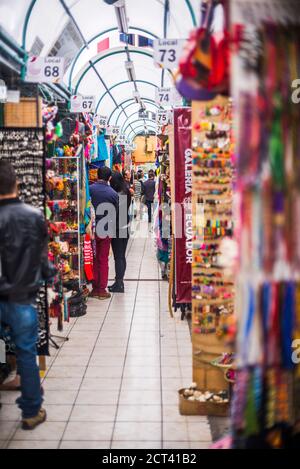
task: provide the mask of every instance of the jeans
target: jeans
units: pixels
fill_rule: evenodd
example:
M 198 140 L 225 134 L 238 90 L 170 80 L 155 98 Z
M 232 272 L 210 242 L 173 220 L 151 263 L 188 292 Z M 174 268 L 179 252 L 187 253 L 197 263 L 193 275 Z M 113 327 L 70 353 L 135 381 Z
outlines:
M 109 262 L 109 253 L 111 241 L 110 237 L 104 238 L 100 238 L 96 237 L 96 257 L 94 260 L 94 271 L 93 292 L 100 293 L 105 291 L 107 287 L 108 282 Z
M 114 256 L 115 263 L 116 281 L 123 281 L 126 269 L 127 264 L 126 261 L 126 250 L 128 242 L 128 238 L 115 238 L 113 239 L 112 240 L 112 248 Z
M 37 363 L 37 350 L 36 346 L 38 337 L 38 320 L 36 307 L 32 304 L 20 304 L 0 301 L 0 320 L 10 326 L 13 340 L 16 347 L 17 367 L 21 382 L 21 396 L 16 401 L 19 407 L 22 411 L 22 418 L 30 418 L 37 415 L 41 407 L 43 401 L 41 393 L 41 388 L 39 370 Z
M 151 223 L 152 221 L 152 211 L 153 201 L 150 201 L 146 200 L 146 204 L 148 211 L 148 222 Z

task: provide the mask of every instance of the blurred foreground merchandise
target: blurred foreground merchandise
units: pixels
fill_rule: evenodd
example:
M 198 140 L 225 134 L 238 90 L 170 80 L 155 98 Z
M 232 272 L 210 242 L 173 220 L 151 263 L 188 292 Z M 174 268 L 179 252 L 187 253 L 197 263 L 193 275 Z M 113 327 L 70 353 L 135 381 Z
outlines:
M 284 448 L 299 447 L 300 431 L 300 365 L 293 362 L 292 340 L 300 338 L 300 216 L 300 105 L 292 103 L 292 83 L 300 69 L 300 22 L 296 25 L 299 3 L 287 0 L 279 2 L 272 0 L 262 0 L 259 6 L 253 2 L 232 0 L 233 35 L 241 39 L 236 49 L 232 67 L 233 85 L 233 97 L 236 104 L 238 208 L 236 234 L 240 249 L 238 262 L 236 311 L 238 315 L 238 374 L 232 410 L 233 448 Z M 282 17 L 282 5 L 287 13 Z M 262 15 L 269 19 L 266 23 Z

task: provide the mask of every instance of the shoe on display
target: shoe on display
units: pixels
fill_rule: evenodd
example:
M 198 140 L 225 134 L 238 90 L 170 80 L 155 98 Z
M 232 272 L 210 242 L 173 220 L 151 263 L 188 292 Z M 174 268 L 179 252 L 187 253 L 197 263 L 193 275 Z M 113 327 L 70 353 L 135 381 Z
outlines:
M 124 282 L 117 282 L 117 280 L 114 284 L 109 287 L 108 288 L 111 293 L 124 293 Z
M 42 423 L 46 421 L 47 415 L 45 409 L 41 408 L 36 416 L 34 417 L 22 419 L 22 429 L 25 430 L 32 430 Z
M 103 300 L 111 298 L 111 294 L 110 293 L 106 291 L 103 291 L 99 293 L 98 298 L 102 300 Z

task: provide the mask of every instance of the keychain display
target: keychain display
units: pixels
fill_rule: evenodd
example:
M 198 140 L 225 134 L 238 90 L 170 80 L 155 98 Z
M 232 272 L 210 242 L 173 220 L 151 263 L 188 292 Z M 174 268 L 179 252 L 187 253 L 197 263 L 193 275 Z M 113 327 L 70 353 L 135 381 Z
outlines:
M 19 196 L 22 201 L 39 209 L 45 214 L 46 207 L 44 177 L 45 172 L 44 137 L 44 133 L 43 129 L 35 128 L 0 128 L 0 158 L 12 164 L 17 174 Z M 37 305 L 39 320 L 38 347 L 38 354 L 42 356 L 49 354 L 48 343 L 49 334 L 48 327 L 48 310 L 46 288 L 44 284 L 39 291 L 37 298 Z
M 232 279 L 226 278 L 219 261 L 221 254 L 221 242 L 226 237 L 232 237 L 233 233 L 232 207 L 233 187 L 233 174 L 231 120 L 231 102 L 222 100 L 222 103 L 212 102 L 201 107 L 193 124 L 193 135 L 194 157 L 193 163 L 194 217 L 193 270 L 193 333 L 198 334 L 215 334 L 219 336 L 223 335 L 227 317 L 233 313 L 234 292 Z

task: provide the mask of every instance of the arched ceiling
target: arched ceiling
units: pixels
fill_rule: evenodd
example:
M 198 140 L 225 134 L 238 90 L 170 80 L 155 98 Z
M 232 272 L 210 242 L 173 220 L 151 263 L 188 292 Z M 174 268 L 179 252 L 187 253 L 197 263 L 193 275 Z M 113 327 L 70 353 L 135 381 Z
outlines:
M 162 70 L 154 65 L 152 56 L 153 52 L 151 47 L 136 47 L 120 42 L 117 19 L 114 6 L 106 3 L 102 0 L 0 0 L 0 25 L 22 47 L 29 52 L 38 37 L 42 48 L 39 55 L 47 56 L 70 20 L 66 10 L 68 9 L 79 28 L 84 43 L 79 44 L 65 72 L 64 82 L 71 92 L 96 96 L 97 112 L 110 117 L 110 123 L 121 125 L 129 135 L 138 122 L 131 122 L 137 119 L 139 106 L 133 99 L 133 93 L 136 89 L 144 100 L 147 111 L 155 112 L 155 89 L 162 84 Z M 152 39 L 156 37 L 187 38 L 191 30 L 198 22 L 201 0 L 169 0 L 169 20 L 164 22 L 165 0 L 125 0 L 125 4 L 129 28 L 129 33 L 138 34 Z M 124 62 L 130 59 L 134 64 L 136 82 L 129 81 Z M 109 49 L 98 54 L 97 43 L 109 37 Z M 172 80 L 170 73 L 164 72 L 164 86 L 172 86 Z M 143 120 L 139 121 L 143 126 Z

